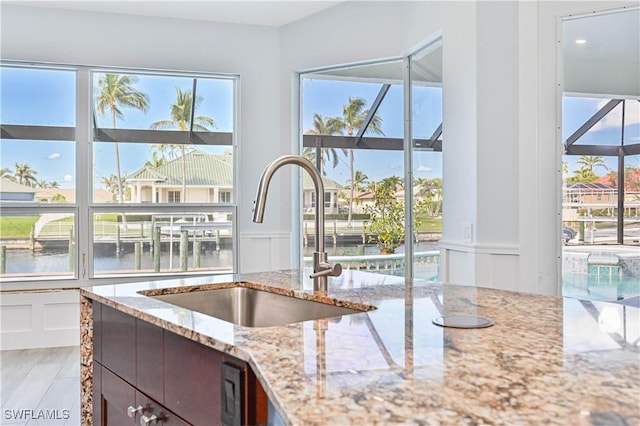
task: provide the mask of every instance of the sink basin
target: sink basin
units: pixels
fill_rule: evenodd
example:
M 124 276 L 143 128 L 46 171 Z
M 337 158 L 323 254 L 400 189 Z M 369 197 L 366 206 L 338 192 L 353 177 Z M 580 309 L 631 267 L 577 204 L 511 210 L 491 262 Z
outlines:
M 224 288 L 203 290 L 169 294 L 149 295 L 149 297 L 174 305 L 215 317 L 229 322 L 248 327 L 257 327 L 280 326 L 305 321 L 359 313 L 363 311 L 310 300 L 293 297 L 247 287 L 236 286 Z

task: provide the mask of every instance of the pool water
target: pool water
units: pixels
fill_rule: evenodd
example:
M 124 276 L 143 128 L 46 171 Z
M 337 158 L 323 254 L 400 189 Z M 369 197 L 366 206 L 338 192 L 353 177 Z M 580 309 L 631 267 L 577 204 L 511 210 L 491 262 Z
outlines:
M 611 301 L 625 299 L 636 296 L 640 296 L 640 277 L 618 274 L 616 269 L 611 273 L 605 269 L 601 269 L 598 274 L 591 270 L 589 274 L 581 274 L 563 273 L 563 296 L 585 299 L 607 301 Z

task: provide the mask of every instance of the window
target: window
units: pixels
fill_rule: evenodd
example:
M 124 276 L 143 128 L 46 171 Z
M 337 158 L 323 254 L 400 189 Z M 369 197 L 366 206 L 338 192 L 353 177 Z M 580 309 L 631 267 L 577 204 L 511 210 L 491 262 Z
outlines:
M 223 203 L 231 203 L 231 191 L 220 191 L 219 194 L 219 198 L 218 202 Z
M 325 189 L 324 201 L 326 225 L 345 238 L 334 239 L 334 247 L 327 250 L 329 255 L 351 256 L 354 260 L 347 267 L 388 270 L 392 273 L 405 275 L 405 253 L 414 253 L 414 264 L 427 265 L 412 276 L 419 278 L 433 278 L 437 275 L 438 245 L 442 230 L 442 110 L 441 65 L 442 43 L 438 40 L 420 52 L 402 59 L 352 67 L 329 69 L 302 74 L 300 83 L 301 101 L 302 154 L 322 172 Z M 410 142 L 406 133 L 404 114 L 408 100 L 405 95 L 408 85 L 412 94 L 412 102 L 408 107 L 413 113 L 413 136 Z M 405 247 L 405 216 L 407 221 L 413 216 L 413 233 L 420 238 L 409 249 Z M 303 173 L 303 200 L 309 200 L 315 208 L 316 198 L 312 187 L 306 184 Z M 412 215 L 405 214 L 405 188 L 411 188 L 411 204 Z M 313 247 L 308 245 L 303 248 L 306 265 L 310 264 Z M 405 153 L 411 151 L 413 167 L 409 175 Z M 313 225 L 314 217 L 306 214 L 302 229 Z M 392 259 L 379 260 L 386 266 L 376 264 L 381 254 L 394 254 Z M 410 62 L 413 71 L 407 79 L 403 71 Z M 407 175 L 413 176 L 413 182 L 406 185 Z
M 324 207 L 326 208 L 330 208 L 332 207 L 331 200 L 332 196 L 331 198 L 332 193 L 326 192 L 324 194 Z
M 180 203 L 180 192 L 178 191 L 168 191 L 168 202 L 171 203 Z
M 128 275 L 197 273 L 202 271 L 231 272 L 236 270 L 235 216 L 236 206 L 232 204 L 235 178 L 235 131 L 236 77 L 229 76 L 124 70 L 34 66 L 2 62 L 2 138 L 0 142 L 2 172 L 0 238 L 18 242 L 8 247 L 0 276 L 4 282 L 52 279 L 83 280 Z M 91 159 L 89 167 L 76 167 L 77 159 L 88 154 Z M 222 189 L 219 202 L 210 196 Z M 88 88 L 76 93 L 76 87 Z

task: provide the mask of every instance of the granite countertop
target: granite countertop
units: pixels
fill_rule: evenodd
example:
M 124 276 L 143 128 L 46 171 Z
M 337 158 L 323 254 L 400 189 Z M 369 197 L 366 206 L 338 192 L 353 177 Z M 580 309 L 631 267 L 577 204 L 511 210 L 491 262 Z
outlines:
M 640 309 L 618 303 L 559 298 L 472 287 L 423 282 L 407 282 L 401 277 L 346 270 L 340 277 L 330 278 L 327 300 L 334 298 L 353 304 L 373 305 L 376 310 L 330 319 L 263 328 L 244 327 L 161 302 L 138 293 L 147 290 L 162 293 L 168 288 L 193 289 L 243 281 L 305 297 L 312 297 L 312 282 L 300 271 L 279 271 L 256 274 L 227 275 L 82 288 L 82 297 L 95 300 L 249 362 L 283 420 L 289 424 L 311 425 L 382 424 L 562 424 L 639 425 L 640 417 Z M 433 318 L 442 315 L 475 315 L 494 320 L 495 326 L 479 329 L 442 328 L 431 323 Z

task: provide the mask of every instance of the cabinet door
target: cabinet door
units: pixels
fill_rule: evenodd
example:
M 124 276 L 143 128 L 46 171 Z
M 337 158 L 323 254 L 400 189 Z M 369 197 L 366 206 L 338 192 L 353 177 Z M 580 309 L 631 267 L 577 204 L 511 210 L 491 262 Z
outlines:
M 152 425 L 175 426 L 190 426 L 190 424 L 186 422 L 172 412 L 168 410 L 156 401 L 150 398 L 146 395 L 138 391 L 136 394 L 136 400 L 137 406 L 145 407 L 145 411 L 137 416 L 139 425 L 145 425 L 145 418 Z
M 136 388 L 158 401 L 163 402 L 164 398 L 163 375 L 164 366 L 163 345 L 163 331 L 161 328 L 139 319 L 136 322 L 136 380 L 135 384 Z
M 220 365 L 222 360 L 222 353 L 170 332 L 165 332 L 164 341 L 165 357 L 164 361 L 165 393 L 164 405 L 190 423 L 197 425 L 221 425 Z
M 136 375 L 135 374 L 135 343 L 136 339 L 135 318 L 131 316 L 104 305 L 103 304 L 101 317 L 102 365 L 108 368 L 129 383 L 135 384 Z
M 105 368 L 101 368 L 101 385 L 100 410 L 101 414 L 100 418 L 94 417 L 94 423 L 103 426 L 118 426 L 135 425 L 135 418 L 129 417 L 127 411 L 129 406 L 135 407 L 136 397 L 135 389 L 130 385 Z
M 101 425 L 102 411 L 102 391 L 101 393 L 102 387 L 101 383 L 102 375 L 102 368 L 100 364 L 94 360 L 93 365 L 92 378 L 93 376 L 93 385 L 92 402 L 94 425 Z

